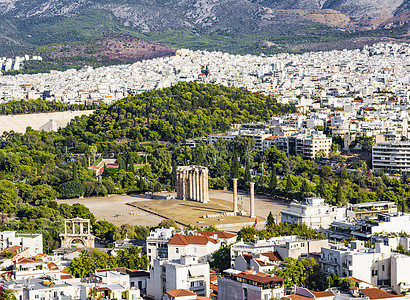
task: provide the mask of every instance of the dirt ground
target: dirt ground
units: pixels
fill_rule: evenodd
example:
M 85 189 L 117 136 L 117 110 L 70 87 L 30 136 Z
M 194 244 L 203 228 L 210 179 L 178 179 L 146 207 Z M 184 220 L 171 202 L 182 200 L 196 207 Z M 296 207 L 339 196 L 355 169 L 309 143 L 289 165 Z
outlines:
M 237 216 L 209 218 L 205 219 L 200 217 L 206 214 L 216 214 L 231 211 L 232 207 L 232 191 L 219 191 L 209 190 L 210 203 L 206 204 L 192 201 L 170 200 L 165 200 L 165 197 L 171 193 L 162 193 L 151 195 L 137 195 L 133 196 L 125 195 L 114 195 L 107 197 L 100 197 L 77 199 L 58 200 L 59 203 L 67 203 L 69 204 L 80 203 L 88 207 L 98 220 L 106 220 L 117 225 L 127 224 L 151 226 L 157 225 L 162 219 L 161 217 L 145 212 L 137 208 L 132 207 L 126 204 L 131 203 L 137 206 L 143 207 L 149 209 L 158 213 L 185 223 L 200 226 L 228 224 L 232 224 L 232 226 L 222 225 L 224 230 L 236 231 L 240 229 L 244 223 L 253 223 L 254 219 L 247 216 Z M 262 229 L 266 218 L 271 210 L 274 217 L 280 219 L 280 210 L 286 208 L 287 204 L 281 201 L 271 199 L 270 197 L 255 195 L 255 208 L 258 221 L 257 228 Z M 250 200 L 248 194 L 238 191 L 238 206 L 249 213 Z

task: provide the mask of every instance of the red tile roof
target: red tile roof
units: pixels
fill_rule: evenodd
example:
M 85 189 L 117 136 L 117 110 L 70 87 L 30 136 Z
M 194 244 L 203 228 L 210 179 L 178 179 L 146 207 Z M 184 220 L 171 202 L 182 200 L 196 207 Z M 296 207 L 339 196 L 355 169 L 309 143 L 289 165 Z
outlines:
M 386 292 L 377 288 L 367 288 L 365 289 L 361 289 L 361 291 L 365 296 L 369 297 L 370 300 L 375 299 L 380 299 L 395 298 L 399 298 L 399 297 L 404 299 L 405 297 L 405 295 L 394 295 Z
M 32 263 L 36 263 L 36 261 L 32 259 L 27 258 L 23 258 L 19 260 L 15 263 L 18 264 L 25 264 Z
M 198 236 L 188 235 L 177 234 L 173 236 L 173 238 L 169 241 L 168 245 L 187 245 L 191 244 L 200 245 L 206 245 L 210 242 L 214 244 L 217 244 L 217 240 L 202 235 Z
M 196 295 L 195 293 L 187 289 L 178 289 L 176 290 L 171 290 L 166 292 L 168 295 L 175 298 L 175 297 L 179 297 L 192 296 Z
M 259 259 L 255 259 L 255 260 L 259 266 L 272 266 L 276 265 L 274 264 L 273 263 L 269 261 L 265 262 L 265 261 Z
M 268 257 L 270 261 L 274 262 L 275 261 L 284 261 L 283 259 L 277 251 L 273 252 L 269 252 L 261 253 L 261 255 Z
M 218 235 L 216 236 L 220 239 L 228 239 L 233 238 L 238 236 L 236 234 L 220 231 L 198 231 L 198 234 L 208 237 L 210 237 L 214 235 Z
M 314 292 L 316 291 L 309 290 L 310 294 L 311 293 L 316 297 L 314 298 L 329 297 L 334 296 L 334 293 L 330 291 L 324 291 Z
M 252 258 L 252 254 L 242 254 L 243 257 L 247 263 L 250 263 L 250 261 Z
M 287 297 L 293 300 L 309 300 L 313 299 L 308 297 L 295 294 L 291 294 L 293 295 L 290 295 Z
M 280 277 L 276 276 L 271 276 L 267 274 L 259 272 L 257 273 L 250 273 L 245 271 L 245 272 L 240 273 L 233 276 L 261 283 L 276 282 L 282 282 L 284 279 Z

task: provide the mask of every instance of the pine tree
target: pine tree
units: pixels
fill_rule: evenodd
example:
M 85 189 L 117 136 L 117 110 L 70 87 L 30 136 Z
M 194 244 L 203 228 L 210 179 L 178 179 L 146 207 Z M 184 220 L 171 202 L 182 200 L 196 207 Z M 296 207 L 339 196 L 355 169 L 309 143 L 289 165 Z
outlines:
M 250 167 L 248 162 L 246 163 L 245 176 L 245 182 L 250 182 L 251 180 Z
M 292 181 L 290 176 L 289 174 L 287 178 L 286 182 L 287 180 L 286 187 L 286 192 L 291 192 L 293 190 L 293 186 Z
M 275 224 L 275 220 L 273 215 L 272 212 L 270 212 L 267 218 L 267 227 L 271 226 Z
M 72 169 L 72 175 L 73 181 L 77 182 L 79 181 L 78 176 L 77 165 L 78 164 L 74 163 Z
M 270 184 L 270 188 L 273 190 L 277 188 L 277 184 L 278 182 L 277 180 L 276 167 L 274 167 L 272 173 L 271 172 Z
M 172 163 L 171 180 L 170 178 L 171 189 L 173 190 L 175 188 L 176 184 L 176 176 L 177 164 L 175 160 L 173 160 Z
M 231 172 L 232 178 L 238 178 L 239 174 L 239 165 L 238 156 L 236 151 L 234 151 L 232 156 L 231 163 Z
M 343 202 L 343 198 L 342 189 L 340 182 L 339 182 L 337 186 L 336 197 L 336 204 L 341 204 Z

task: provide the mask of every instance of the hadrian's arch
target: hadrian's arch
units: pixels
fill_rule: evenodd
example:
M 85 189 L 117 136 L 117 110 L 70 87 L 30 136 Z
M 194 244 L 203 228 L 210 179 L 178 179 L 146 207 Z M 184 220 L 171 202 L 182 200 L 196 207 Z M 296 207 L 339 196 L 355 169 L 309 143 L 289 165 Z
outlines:
M 91 233 L 91 224 L 89 219 L 76 218 L 72 219 L 66 219 L 64 226 L 64 233 L 60 234 L 61 242 L 61 247 L 64 248 L 94 248 L 94 243 L 95 237 Z

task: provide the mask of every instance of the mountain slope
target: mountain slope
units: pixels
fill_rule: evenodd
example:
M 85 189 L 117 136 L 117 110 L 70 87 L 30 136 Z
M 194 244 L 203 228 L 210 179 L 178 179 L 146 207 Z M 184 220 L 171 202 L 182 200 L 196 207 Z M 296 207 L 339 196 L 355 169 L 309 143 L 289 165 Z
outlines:
M 118 32 L 131 34 L 140 38 L 146 38 L 152 41 L 162 41 L 167 39 L 167 34 L 170 30 L 188 34 L 205 50 L 225 50 L 218 46 L 225 41 L 234 52 L 235 47 L 253 49 L 253 52 L 266 52 L 257 45 L 269 43 L 279 44 L 281 49 L 292 47 L 291 45 L 328 40 L 357 38 L 357 34 L 349 35 L 344 32 L 378 30 L 377 32 L 363 32 L 358 36 L 377 36 L 398 37 L 407 33 L 407 29 L 398 27 L 408 26 L 408 0 L 173 0 L 0 0 L 0 42 L 5 46 L 0 50 L 0 54 L 9 48 L 14 49 L 71 41 L 88 41 Z M 178 47 L 186 45 L 187 40 L 171 40 L 171 44 Z M 155 40 L 152 36 L 161 36 Z M 398 26 L 397 30 L 389 29 Z M 180 33 L 181 38 L 187 36 Z

